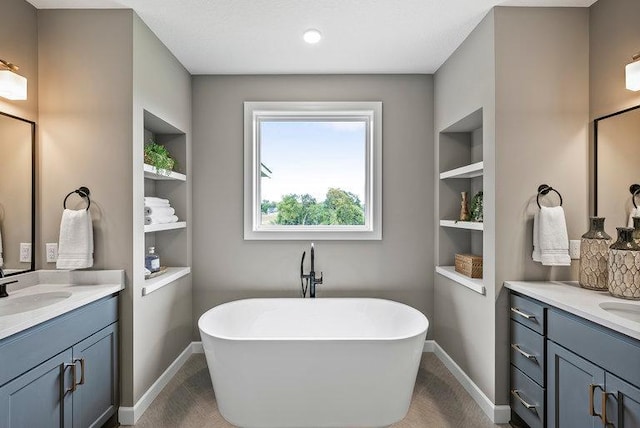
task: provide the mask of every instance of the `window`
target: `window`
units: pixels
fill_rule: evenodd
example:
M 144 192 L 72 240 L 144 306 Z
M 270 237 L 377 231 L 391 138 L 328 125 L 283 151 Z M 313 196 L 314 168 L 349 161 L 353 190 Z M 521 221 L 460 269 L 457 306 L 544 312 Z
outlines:
M 244 238 L 250 240 L 270 239 L 281 240 L 306 240 L 321 239 L 334 240 L 381 239 L 381 163 L 381 126 L 382 102 L 245 102 L 245 186 L 244 211 L 245 219 Z

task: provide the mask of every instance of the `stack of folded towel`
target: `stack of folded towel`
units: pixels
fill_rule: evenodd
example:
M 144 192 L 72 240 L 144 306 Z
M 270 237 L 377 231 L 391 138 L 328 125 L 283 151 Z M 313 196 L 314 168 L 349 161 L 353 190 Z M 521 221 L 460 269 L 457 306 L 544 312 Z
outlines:
M 178 222 L 178 218 L 175 214 L 175 209 L 170 206 L 169 200 L 155 197 L 145 197 L 144 200 L 145 208 L 144 206 L 145 225 L 174 223 Z
M 564 212 L 562 206 L 550 207 L 542 206 L 539 212 L 535 214 L 533 229 L 533 251 L 532 256 L 533 260 L 547 266 L 568 266 L 572 263 L 569 254 L 569 242 Z

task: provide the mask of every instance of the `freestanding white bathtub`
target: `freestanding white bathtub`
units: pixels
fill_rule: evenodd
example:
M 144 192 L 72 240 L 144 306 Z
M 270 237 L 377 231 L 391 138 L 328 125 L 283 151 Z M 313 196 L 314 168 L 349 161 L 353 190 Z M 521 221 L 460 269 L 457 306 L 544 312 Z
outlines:
M 429 321 L 422 313 L 406 305 L 388 300 L 363 298 L 279 299 L 238 300 L 215 307 L 201 316 L 198 323 L 220 413 L 230 423 L 244 428 L 329 427 L 384 427 L 403 419 L 409 408 Z

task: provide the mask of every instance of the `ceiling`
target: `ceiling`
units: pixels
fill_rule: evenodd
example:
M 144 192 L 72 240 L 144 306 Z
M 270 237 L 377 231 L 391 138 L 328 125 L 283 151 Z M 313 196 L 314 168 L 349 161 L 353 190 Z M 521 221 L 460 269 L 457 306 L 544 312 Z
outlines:
M 111 0 L 27 0 L 37 8 L 132 8 L 187 69 L 193 74 L 302 74 L 385 73 L 434 73 L 493 6 L 547 6 L 588 7 L 596 0 Z M 306 44 L 302 39 L 303 30 L 316 27 L 324 36 L 317 45 Z

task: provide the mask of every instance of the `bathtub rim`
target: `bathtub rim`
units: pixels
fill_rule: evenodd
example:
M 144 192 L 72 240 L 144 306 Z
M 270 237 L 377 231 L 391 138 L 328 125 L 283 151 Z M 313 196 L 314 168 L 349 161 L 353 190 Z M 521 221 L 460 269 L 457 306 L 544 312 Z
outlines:
M 424 334 L 426 338 L 430 324 L 429 319 L 420 311 L 404 303 L 382 298 L 358 297 L 335 297 L 319 298 L 318 300 L 365 300 L 381 301 L 390 304 L 404 307 L 405 310 L 409 310 L 416 313 L 424 327 L 416 333 L 395 336 L 373 337 L 356 336 L 338 337 L 334 336 L 328 337 L 301 336 L 297 337 L 279 337 L 275 336 L 267 337 L 258 337 L 252 336 L 234 337 L 226 335 L 218 335 L 210 334 L 202 328 L 202 320 L 209 312 L 224 306 L 237 304 L 248 301 L 288 300 L 309 300 L 311 299 L 280 297 L 273 298 L 245 298 L 223 303 L 207 310 L 198 318 L 198 329 L 201 334 L 214 339 L 232 342 L 307 342 L 311 341 L 322 342 L 334 342 L 338 343 L 351 341 L 361 343 L 369 342 L 373 343 L 414 339 Z

